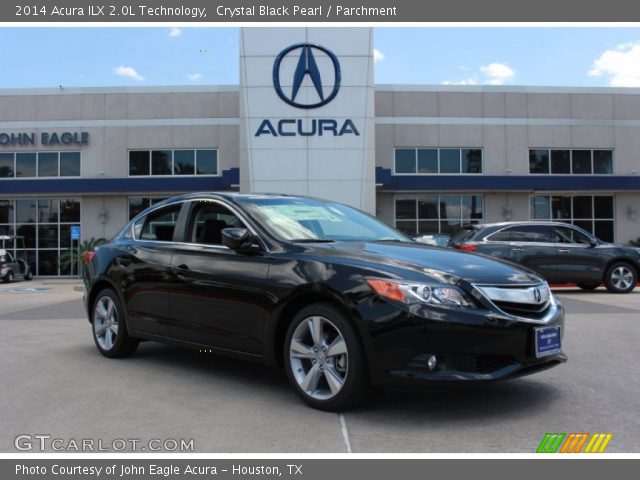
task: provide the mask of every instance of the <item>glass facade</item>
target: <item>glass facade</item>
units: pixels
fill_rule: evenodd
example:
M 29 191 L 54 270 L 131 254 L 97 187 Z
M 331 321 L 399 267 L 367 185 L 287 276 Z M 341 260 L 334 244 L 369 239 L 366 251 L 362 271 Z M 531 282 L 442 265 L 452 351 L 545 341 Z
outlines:
M 81 153 L 72 151 L 56 152 L 47 151 L 45 152 L 0 152 L 0 179 L 5 178 L 35 178 L 58 177 L 79 177 L 81 174 Z
M 573 224 L 582 228 L 604 241 L 610 242 L 614 241 L 615 222 L 614 199 L 613 195 L 532 195 L 530 199 L 530 219 L 562 221 Z
M 71 225 L 80 225 L 81 211 L 81 201 L 76 198 L 40 198 L 38 199 L 0 199 L 0 235 L 15 235 L 24 237 L 25 252 L 14 252 L 15 256 L 20 256 L 24 253 L 33 269 L 35 275 L 45 276 L 72 275 L 70 265 L 63 260 L 69 255 L 71 247 Z
M 447 175 L 456 174 L 482 174 L 483 170 L 483 158 L 482 149 L 476 148 L 396 148 L 394 152 L 394 174 L 443 174 Z
M 423 194 L 419 195 L 395 195 L 395 227 L 409 235 L 417 235 L 439 233 L 453 234 L 459 230 L 462 225 L 472 223 L 481 223 L 484 217 L 483 208 L 483 195 L 452 195 Z
M 161 149 L 156 150 L 129 150 L 129 176 L 169 176 L 202 175 L 219 176 L 218 164 L 218 151 L 214 149 L 183 149 L 177 150 Z
M 164 200 L 169 197 L 129 197 L 128 206 L 129 204 L 129 220 L 133 219 L 136 216 L 145 209 L 152 205 Z
M 529 152 L 529 172 L 532 174 L 541 174 L 564 175 L 572 174 L 579 175 L 613 175 L 613 150 L 571 149 L 531 149 Z

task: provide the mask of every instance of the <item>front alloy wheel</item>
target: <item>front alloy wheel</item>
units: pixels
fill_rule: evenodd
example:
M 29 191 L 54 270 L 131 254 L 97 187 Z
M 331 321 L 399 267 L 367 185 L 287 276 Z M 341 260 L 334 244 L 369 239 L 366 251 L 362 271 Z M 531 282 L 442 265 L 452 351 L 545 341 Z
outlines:
M 138 345 L 138 340 L 133 338 L 129 337 L 123 317 L 123 310 L 120 302 L 114 291 L 106 289 L 99 293 L 97 299 L 94 303 L 92 313 L 92 323 L 94 340 L 99 351 L 105 356 L 113 358 L 127 356 L 133 353 Z
M 613 293 L 627 293 L 634 289 L 637 283 L 637 274 L 634 268 L 628 264 L 623 262 L 618 262 L 610 266 L 607 270 L 605 277 L 605 284 L 608 290 Z
M 302 310 L 296 317 L 290 326 L 286 342 L 285 361 L 289 380 L 303 400 L 313 407 L 325 410 L 341 410 L 354 405 L 362 399 L 367 388 L 366 371 L 363 352 L 354 330 L 350 323 L 340 311 L 328 304 L 316 304 Z

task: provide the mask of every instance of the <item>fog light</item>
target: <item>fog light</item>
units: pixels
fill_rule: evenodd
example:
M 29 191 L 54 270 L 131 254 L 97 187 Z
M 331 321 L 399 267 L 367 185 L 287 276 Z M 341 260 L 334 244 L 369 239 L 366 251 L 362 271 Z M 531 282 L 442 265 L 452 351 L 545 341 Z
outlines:
M 429 357 L 427 361 L 427 365 L 430 370 L 434 370 L 437 364 L 437 360 L 436 356 L 433 355 Z

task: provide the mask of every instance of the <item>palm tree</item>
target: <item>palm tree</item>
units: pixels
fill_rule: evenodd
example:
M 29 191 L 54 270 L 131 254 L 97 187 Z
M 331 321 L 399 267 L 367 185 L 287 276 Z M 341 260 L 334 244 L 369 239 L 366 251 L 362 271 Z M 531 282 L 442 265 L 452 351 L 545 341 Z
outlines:
M 59 258 L 60 269 L 67 269 L 72 273 L 76 272 L 79 277 L 81 274 L 81 267 L 83 264 L 82 259 L 86 253 L 95 250 L 95 248 L 107 242 L 106 238 L 92 238 L 84 241 L 79 242 L 77 246 L 63 253 Z

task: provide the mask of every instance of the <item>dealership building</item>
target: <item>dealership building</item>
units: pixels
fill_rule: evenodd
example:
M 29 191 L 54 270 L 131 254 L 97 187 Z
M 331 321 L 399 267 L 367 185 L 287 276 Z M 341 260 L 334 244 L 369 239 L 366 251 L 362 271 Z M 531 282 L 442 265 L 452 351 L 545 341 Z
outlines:
M 366 210 L 409 234 L 453 233 L 464 223 L 538 219 L 554 219 L 574 223 L 604 240 L 625 243 L 640 236 L 638 212 L 640 201 L 640 89 L 502 86 L 384 85 L 374 84 L 373 32 L 370 28 L 241 28 L 240 33 L 240 85 L 26 89 L 0 90 L 0 235 L 22 235 L 37 276 L 59 276 L 73 273 L 57 259 L 69 249 L 79 226 L 81 240 L 113 236 L 133 215 L 162 198 L 193 191 L 281 192 L 333 199 Z

